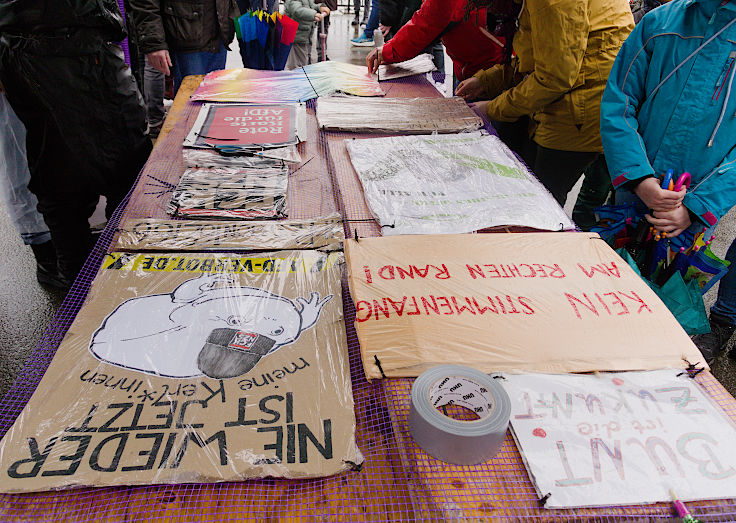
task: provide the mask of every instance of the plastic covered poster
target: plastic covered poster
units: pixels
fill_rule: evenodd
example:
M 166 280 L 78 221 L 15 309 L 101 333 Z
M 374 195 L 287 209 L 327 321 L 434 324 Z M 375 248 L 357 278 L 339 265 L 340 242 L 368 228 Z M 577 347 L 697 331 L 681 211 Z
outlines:
M 319 128 L 330 131 L 344 131 L 364 133 L 386 133 L 419 134 L 472 132 L 483 126 L 482 120 L 470 109 L 463 99 L 458 97 L 448 98 L 441 97 L 429 98 L 392 98 L 384 99 L 344 97 L 336 96 L 321 98 L 317 102 L 316 115 Z
M 219 146 L 251 148 L 270 148 L 294 145 L 306 139 L 306 110 L 304 104 L 211 104 L 207 103 L 202 105 L 197 118 L 183 145 L 187 147 L 210 148 Z
M 311 251 L 283 251 L 253 256 L 234 254 L 110 254 L 103 263 L 84 304 L 57 351 L 38 388 L 0 444 L 1 492 L 25 492 L 77 487 L 236 481 L 259 477 L 303 478 L 328 476 L 352 469 L 364 461 L 355 441 L 355 421 L 341 298 L 342 254 Z
M 172 216 L 241 219 L 262 219 L 277 218 L 286 215 L 286 198 L 288 171 L 285 166 L 247 169 L 248 168 L 191 168 L 186 170 L 172 195 L 167 211 Z
M 542 233 L 515 234 L 409 235 L 345 240 L 345 249 L 351 295 L 356 307 L 356 328 L 367 378 L 416 376 L 439 364 L 462 364 L 484 372 L 505 371 L 553 373 L 687 368 L 688 362 L 699 367 L 708 367 L 699 351 L 665 305 L 645 283 L 597 234 L 576 232 Z
M 284 163 L 299 164 L 302 160 L 296 146 L 291 145 L 285 147 L 266 149 L 249 154 L 226 155 L 222 154 L 215 149 L 201 149 L 183 148 L 182 153 L 185 166 L 190 167 L 229 167 L 252 168 L 275 167 L 283 166 Z
M 407 61 L 391 64 L 380 65 L 377 71 L 377 76 L 380 81 L 395 79 L 429 72 L 436 71 L 436 67 L 430 54 L 423 53 Z
M 679 369 L 636 372 L 575 375 L 506 374 L 501 382 L 512 402 L 511 422 L 512 432 L 539 496 L 545 498 L 544 507 L 550 509 L 673 502 L 673 494 L 682 501 L 736 498 L 736 429 L 721 409 L 710 400 L 695 380 Z
M 299 219 L 251 222 L 204 220 L 168 220 L 151 218 L 127 219 L 117 229 L 116 249 L 136 251 L 151 250 L 225 250 L 229 249 L 246 250 L 303 249 L 341 250 L 344 237 L 343 221 L 337 212 L 327 216 L 309 219 Z
M 338 92 L 360 96 L 384 96 L 383 91 L 376 80 L 368 72 L 365 66 L 356 65 L 333 61 L 323 61 L 288 71 L 268 71 L 249 69 L 229 69 L 208 73 L 190 100 L 194 101 L 274 103 L 274 101 L 285 102 L 301 102 Z
M 369 207 L 383 228 L 383 235 L 457 233 L 470 232 L 494 226 L 511 225 L 531 227 L 543 230 L 574 229 L 574 225 L 551 195 L 503 143 L 498 137 L 475 132 L 440 136 L 403 136 L 368 139 L 353 139 L 346 142 L 351 161 L 362 183 Z

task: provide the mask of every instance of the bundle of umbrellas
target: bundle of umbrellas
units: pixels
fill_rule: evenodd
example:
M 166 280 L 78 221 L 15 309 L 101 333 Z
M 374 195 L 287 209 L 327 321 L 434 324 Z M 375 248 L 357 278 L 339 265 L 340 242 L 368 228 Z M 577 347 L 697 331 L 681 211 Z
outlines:
M 284 15 L 277 13 L 270 14 L 261 10 L 256 11 L 249 11 L 235 20 L 235 27 L 245 68 L 264 70 L 272 70 L 279 71 L 284 69 L 299 23 Z
M 721 259 L 711 251 L 710 246 L 714 236 L 705 237 L 706 228 L 696 234 L 688 229 L 673 239 L 660 235 L 654 230 L 643 216 L 638 215 L 633 204 L 609 205 L 596 209 L 599 220 L 598 225 L 591 230 L 600 234 L 642 277 L 667 306 L 683 327 L 689 334 L 708 333 L 710 329 L 702 297 L 728 270 L 729 262 Z

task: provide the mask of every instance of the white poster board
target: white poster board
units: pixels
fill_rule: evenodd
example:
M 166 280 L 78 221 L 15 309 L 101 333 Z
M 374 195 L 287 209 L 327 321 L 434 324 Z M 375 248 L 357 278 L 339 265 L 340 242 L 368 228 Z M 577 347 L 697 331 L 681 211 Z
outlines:
M 665 370 L 587 375 L 506 374 L 502 383 L 510 397 L 512 405 L 511 426 L 516 441 L 539 496 L 547 496 L 545 508 L 562 508 L 653 503 L 672 500 L 670 488 L 681 501 L 730 498 L 736 497 L 736 428 L 724 414 L 704 393 L 696 382 L 684 375 L 678 376 L 683 370 Z
M 448 135 L 405 136 L 347 141 L 350 158 L 363 186 L 369 207 L 382 226 L 383 235 L 467 233 L 494 226 L 513 225 L 549 230 L 573 229 L 574 225 L 551 195 L 502 142 L 498 137 L 474 132 Z

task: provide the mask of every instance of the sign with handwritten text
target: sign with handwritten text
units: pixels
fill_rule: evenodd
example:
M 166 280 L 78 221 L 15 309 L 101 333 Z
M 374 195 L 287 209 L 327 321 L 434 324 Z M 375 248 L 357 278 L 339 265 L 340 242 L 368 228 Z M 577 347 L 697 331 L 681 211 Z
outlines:
M 367 378 L 415 376 L 437 365 L 452 363 L 467 365 L 486 372 L 503 371 L 544 372 L 548 373 L 641 370 L 686 367 L 688 362 L 704 366 L 702 355 L 660 299 L 596 233 L 561 233 L 417 235 L 346 240 L 345 247 L 351 296 L 356 308 L 355 322 Z
M 29 402 L 0 443 L 0 492 L 13 493 L 93 486 L 110 486 L 173 483 L 237 481 L 258 477 L 319 478 L 352 469 L 364 461 L 355 441 L 355 421 L 341 299 L 342 254 L 303 250 L 248 255 L 232 253 L 111 253 L 106 256 L 87 297 Z
M 502 382 L 512 401 L 511 427 L 540 499 L 546 497 L 545 508 L 559 508 L 652 503 L 672 500 L 670 489 L 683 501 L 736 497 L 736 427 L 703 392 L 698 384 L 677 369 L 651 371 L 581 375 L 507 374 Z
M 346 140 L 346 146 L 353 166 L 360 180 L 371 212 L 381 225 L 383 235 L 466 233 L 496 226 L 515 225 L 555 231 L 573 229 L 574 225 L 548 191 L 499 138 L 476 132 L 464 132 L 458 134 L 398 136 L 379 138 Z

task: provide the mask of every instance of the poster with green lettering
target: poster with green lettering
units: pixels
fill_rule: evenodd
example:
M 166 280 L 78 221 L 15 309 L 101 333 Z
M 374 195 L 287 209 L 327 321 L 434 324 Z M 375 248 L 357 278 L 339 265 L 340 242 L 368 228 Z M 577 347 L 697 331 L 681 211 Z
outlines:
M 90 486 L 235 481 L 259 477 L 309 478 L 332 475 L 355 467 L 364 461 L 355 441 L 355 422 L 341 296 L 342 254 L 313 251 L 283 251 L 252 256 L 233 254 L 110 254 L 105 260 L 82 307 L 30 401 L 0 444 L 1 492 L 23 492 Z
M 346 140 L 346 146 L 353 166 L 360 180 L 371 212 L 381 225 L 383 235 L 467 233 L 495 226 L 514 225 L 554 231 L 574 229 L 574 225 L 548 191 L 500 139 L 480 132 L 440 135 L 394 136 L 382 138 Z

